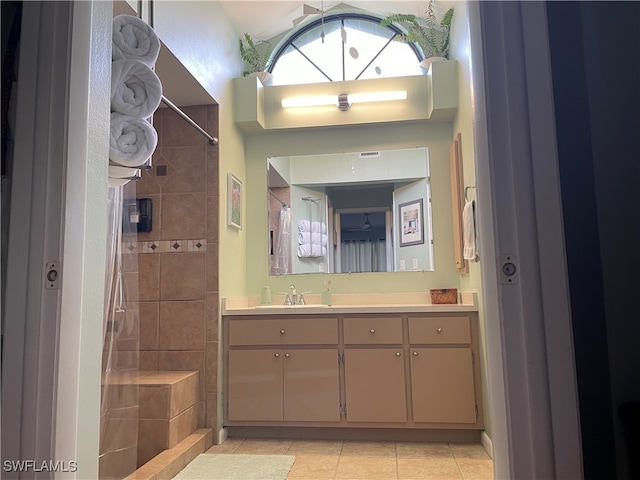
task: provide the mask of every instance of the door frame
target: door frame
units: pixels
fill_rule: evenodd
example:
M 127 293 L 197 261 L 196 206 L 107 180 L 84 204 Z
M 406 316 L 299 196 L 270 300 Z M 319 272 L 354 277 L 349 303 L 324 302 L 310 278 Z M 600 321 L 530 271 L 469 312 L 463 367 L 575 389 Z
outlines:
M 483 303 L 485 312 L 489 394 L 491 410 L 491 434 L 496 478 L 579 478 L 583 476 L 577 391 L 561 205 L 548 32 L 545 2 L 469 2 L 474 102 L 474 132 L 480 257 L 485 259 L 482 267 Z M 512 259 L 517 267 L 517 276 L 507 277 L 501 267 Z

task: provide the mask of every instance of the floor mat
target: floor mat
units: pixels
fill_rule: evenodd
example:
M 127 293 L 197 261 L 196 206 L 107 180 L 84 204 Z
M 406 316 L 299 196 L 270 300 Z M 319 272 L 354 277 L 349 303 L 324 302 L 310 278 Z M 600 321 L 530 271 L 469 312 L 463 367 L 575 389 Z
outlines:
M 295 456 L 285 455 L 258 455 L 212 454 L 205 453 L 198 456 L 179 473 L 173 479 L 180 480 L 285 480 L 295 460 Z

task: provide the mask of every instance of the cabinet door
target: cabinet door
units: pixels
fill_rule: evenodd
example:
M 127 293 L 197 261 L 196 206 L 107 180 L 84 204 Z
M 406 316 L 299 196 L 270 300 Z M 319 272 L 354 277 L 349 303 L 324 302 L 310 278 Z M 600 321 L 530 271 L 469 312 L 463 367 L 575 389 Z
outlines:
M 283 419 L 283 389 L 282 366 L 282 353 L 278 350 L 230 350 L 229 355 L 228 388 L 228 420 L 278 421 Z
M 413 421 L 418 422 L 449 423 L 476 423 L 476 418 L 472 354 L 471 348 L 410 348 L 413 413 Z
M 338 356 L 337 349 L 293 349 L 291 350 L 283 350 L 284 394 L 284 421 L 317 421 L 340 422 L 340 409 Z
M 348 422 L 407 422 L 405 383 L 404 356 L 401 348 L 375 348 L 373 349 L 345 349 L 345 371 L 346 417 Z

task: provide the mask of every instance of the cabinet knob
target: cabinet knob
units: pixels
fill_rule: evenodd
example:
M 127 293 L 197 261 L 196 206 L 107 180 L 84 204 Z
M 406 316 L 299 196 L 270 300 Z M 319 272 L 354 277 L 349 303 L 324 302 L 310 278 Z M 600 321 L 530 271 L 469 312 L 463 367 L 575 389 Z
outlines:
M 281 331 L 280 329 L 280 334 L 285 334 L 285 330 L 283 328 Z
M 442 333 L 442 328 L 440 327 L 437 328 L 437 333 Z
M 396 355 L 398 357 L 402 356 L 401 355 L 401 352 L 396 352 L 395 356 Z
M 375 333 L 375 329 L 370 329 L 370 333 L 373 334 Z
M 280 355 L 279 353 L 274 353 L 274 357 L 278 358 Z
M 289 358 L 290 356 L 290 354 L 289 353 L 285 353 L 285 358 Z
M 414 351 L 413 354 L 413 356 L 418 356 L 419 355 L 417 351 Z

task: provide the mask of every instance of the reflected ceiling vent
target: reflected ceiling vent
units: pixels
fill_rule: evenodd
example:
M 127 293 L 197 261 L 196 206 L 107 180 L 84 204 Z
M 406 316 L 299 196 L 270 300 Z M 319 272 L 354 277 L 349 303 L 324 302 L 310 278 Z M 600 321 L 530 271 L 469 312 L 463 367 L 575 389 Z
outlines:
M 359 154 L 359 158 L 372 158 L 379 157 L 381 156 L 379 151 L 372 151 L 368 152 L 360 152 Z

